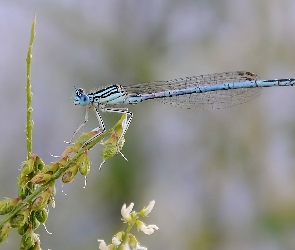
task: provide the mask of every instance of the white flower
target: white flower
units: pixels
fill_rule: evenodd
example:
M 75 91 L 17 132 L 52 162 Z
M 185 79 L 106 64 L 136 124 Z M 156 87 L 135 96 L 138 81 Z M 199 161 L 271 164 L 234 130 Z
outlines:
M 113 245 L 118 246 L 121 244 L 122 238 L 122 233 L 124 232 L 119 232 L 113 236 L 112 241 Z
M 125 246 L 126 248 L 126 250 L 128 249 L 129 250 L 129 249 L 132 250 L 147 250 L 147 248 L 145 247 L 140 246 L 140 245 L 137 241 L 136 243 L 132 242 L 129 242 L 128 246 L 125 244 L 123 249 L 125 250 Z
M 99 247 L 100 250 L 110 250 L 108 246 L 106 244 L 104 240 L 97 239 L 99 240 L 96 241 L 100 242 Z
M 121 242 L 119 239 L 119 237 L 118 239 L 115 235 L 112 239 L 112 243 L 117 246 L 118 246 L 122 243 Z
M 142 221 L 138 220 L 136 221 L 137 229 L 142 231 L 144 233 L 149 235 L 153 233 L 155 232 L 153 231 L 160 229 L 155 225 L 145 225 Z
M 147 250 L 147 248 L 145 247 L 140 246 L 140 245 L 136 239 L 136 242 L 132 242 L 130 239 L 130 244 L 129 245 L 132 250 Z
M 139 213 L 140 216 L 147 216 L 152 210 L 155 204 L 155 202 L 153 199 L 146 208 L 145 206 Z
M 143 224 L 140 228 L 140 230 L 146 234 L 150 235 L 151 234 L 155 232 L 153 231 L 160 229 L 155 225 L 149 225 L 147 226 Z
M 137 245 L 137 246 L 136 250 L 147 250 L 147 248 L 145 247 L 143 247 L 138 244 Z
M 134 204 L 135 203 L 131 203 L 126 209 L 126 204 L 123 205 L 121 210 L 121 214 L 124 220 L 124 221 L 129 222 L 130 222 L 132 218 L 131 217 L 130 212 L 131 214 Z
M 123 250 L 131 250 L 129 244 L 129 242 L 126 242 L 123 246 Z

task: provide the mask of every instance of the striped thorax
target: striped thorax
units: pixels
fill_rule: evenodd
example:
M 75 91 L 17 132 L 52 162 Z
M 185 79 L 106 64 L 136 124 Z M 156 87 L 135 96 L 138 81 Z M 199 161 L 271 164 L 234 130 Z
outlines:
M 103 107 L 107 105 L 114 105 L 123 103 L 127 96 L 127 94 L 122 87 L 123 86 L 117 85 L 113 85 L 108 87 L 107 87 L 97 91 L 93 93 L 85 94 L 83 89 L 79 88 L 78 87 L 75 91 L 74 104 L 77 105 L 85 106 L 89 105 L 93 105 L 97 107 Z

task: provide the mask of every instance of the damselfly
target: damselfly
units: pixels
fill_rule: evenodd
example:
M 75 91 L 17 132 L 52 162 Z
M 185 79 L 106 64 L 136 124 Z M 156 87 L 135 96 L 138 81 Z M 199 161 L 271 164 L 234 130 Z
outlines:
M 125 107 L 120 107 L 120 105 L 131 104 L 136 104 L 149 99 L 156 99 L 161 102 L 170 104 L 174 106 L 189 108 L 197 108 L 201 109 L 230 107 L 239 104 L 244 103 L 258 96 L 262 87 L 283 86 L 294 86 L 295 79 L 285 79 L 263 80 L 258 79 L 257 75 L 250 72 L 242 71 L 230 72 L 210 74 L 183 78 L 167 81 L 159 81 L 143 83 L 127 86 L 123 86 L 115 84 L 108 87 L 103 88 L 92 93 L 86 94 L 82 88 L 75 88 L 74 104 L 86 107 L 85 121 L 80 125 L 73 135 L 71 140 L 88 121 L 88 109 L 92 108 L 99 123 L 98 129 L 103 133 L 105 130 L 105 125 L 99 111 L 118 113 L 126 113 L 126 119 L 124 122 L 124 130 L 121 136 L 122 138 L 126 132 L 134 115 Z

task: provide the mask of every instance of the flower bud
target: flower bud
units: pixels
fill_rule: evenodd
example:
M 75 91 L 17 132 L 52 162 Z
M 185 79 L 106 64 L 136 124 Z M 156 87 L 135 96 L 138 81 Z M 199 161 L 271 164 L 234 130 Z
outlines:
M 122 239 L 125 234 L 125 233 L 121 231 L 122 232 L 118 232 L 112 239 L 112 244 L 116 246 L 119 246 L 121 243 Z
M 45 183 L 46 183 L 52 179 L 52 175 L 50 174 L 46 174 L 40 173 L 36 175 L 30 180 L 32 183 L 41 185 Z
M 9 198 L 5 198 L 4 200 L 0 201 L 0 215 L 3 215 L 8 213 L 12 211 L 15 207 L 20 199 L 18 198 L 13 199 Z
M 39 210 L 35 211 L 35 216 L 38 221 L 43 224 L 45 223 L 48 217 L 48 211 L 44 208 L 41 210 Z
M 55 163 L 51 163 L 50 165 L 47 165 L 43 168 L 42 173 L 47 174 L 53 174 L 63 166 L 59 163 L 61 162 L 53 162 Z
M 23 236 L 21 240 L 20 249 L 28 249 L 32 247 L 33 245 L 34 247 L 35 242 L 35 238 L 36 234 L 34 232 L 32 228 L 29 228 Z
M 126 115 L 124 114 L 111 131 L 111 136 L 104 142 L 102 147 L 101 150 L 101 154 L 103 161 L 100 165 L 99 170 L 107 159 L 111 158 L 117 154 L 120 153 L 125 160 L 127 160 L 123 154 L 121 152 L 125 142 L 125 138 L 123 136 L 122 138 L 123 128 L 123 124 L 125 121 Z
M 79 166 L 76 164 L 70 167 L 70 168 L 66 170 L 62 177 L 62 182 L 65 183 L 71 183 L 69 182 L 73 181 L 74 178 L 78 171 Z
M 148 215 L 152 210 L 155 204 L 155 201 L 154 200 L 150 202 L 148 206 L 143 208 L 138 214 L 138 216 L 143 217 L 148 216 Z
M 78 137 L 78 138 L 73 145 L 68 146 L 64 152 L 62 154 L 63 161 L 66 160 L 71 160 L 75 155 L 81 148 L 84 144 L 86 142 L 94 136 L 100 132 L 96 130 L 92 130 L 94 131 L 83 133 Z
M 49 202 L 49 200 L 52 194 L 53 189 L 51 188 L 53 187 L 48 187 L 42 194 L 33 201 L 32 206 L 32 210 L 41 210 L 47 206 Z
M 35 155 L 34 167 L 35 171 L 41 171 L 45 166 L 45 164 L 41 158 L 37 155 Z
M 22 199 L 27 198 L 25 197 L 31 193 L 31 192 L 28 186 L 29 181 L 29 177 L 25 176 L 21 177 L 21 174 L 20 176 L 19 174 L 17 183 L 18 187 L 18 196 Z
M 40 225 L 40 223 L 36 217 L 32 216 L 31 217 L 31 226 L 33 230 L 36 230 Z
M 16 228 L 21 227 L 25 224 L 30 213 L 30 209 L 26 209 L 24 210 L 23 210 L 18 214 L 11 218 L 10 221 L 11 227 Z
M 101 132 L 97 130 L 93 130 L 89 132 L 82 133 L 79 137 L 75 142 L 74 145 L 76 149 L 77 152 L 81 147 L 82 147 L 85 142 L 86 142 L 94 136 L 98 134 L 99 133 Z
M 10 232 L 11 226 L 9 222 L 6 222 L 0 229 L 0 243 L 4 241 L 5 241 L 8 236 Z
M 104 161 L 110 158 L 111 158 L 118 153 L 117 138 L 117 134 L 113 131 L 109 139 L 104 142 L 102 147 L 101 150 L 101 154 L 102 158 Z
M 139 244 L 139 243 L 134 235 L 130 234 L 129 235 L 129 243 L 130 249 L 140 249 L 138 248 Z
M 69 146 L 68 146 L 62 154 L 63 155 L 61 155 L 64 160 L 71 160 L 75 154 L 76 154 L 79 149 L 79 147 L 77 150 L 77 146 L 73 145 Z
M 20 235 L 24 235 L 27 230 L 28 230 L 29 226 L 30 225 L 26 222 L 22 227 L 18 227 L 17 230 L 17 231 Z
M 28 250 L 42 250 L 40 246 L 40 242 L 38 238 L 37 242 L 35 238 L 34 246 L 33 246 Z
M 29 194 L 30 192 L 28 188 L 26 187 L 18 187 L 18 195 L 21 199 L 25 199 Z
M 22 168 L 20 174 L 21 177 L 26 176 L 33 172 L 34 170 L 34 157 L 30 157 L 29 159 L 21 163 L 23 164 L 21 164 Z
M 86 149 L 82 155 L 81 155 L 77 161 L 77 165 L 79 166 L 79 171 L 83 176 L 87 176 L 90 171 L 90 163 L 87 150 Z

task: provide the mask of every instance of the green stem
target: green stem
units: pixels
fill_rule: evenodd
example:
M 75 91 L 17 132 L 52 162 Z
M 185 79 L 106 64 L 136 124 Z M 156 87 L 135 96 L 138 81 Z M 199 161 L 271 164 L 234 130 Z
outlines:
M 113 128 L 110 129 L 110 130 L 98 137 L 88 144 L 83 147 L 83 150 L 79 150 L 71 160 L 67 162 L 64 166 L 54 173 L 51 180 L 44 184 L 34 191 L 31 195 L 27 196 L 24 200 L 19 203 L 12 212 L 8 214 L 6 218 L 0 222 L 0 228 L 8 221 L 31 203 L 36 198 L 50 186 L 52 186 L 53 182 L 57 179 L 61 177 L 64 172 L 76 163 L 78 159 L 84 152 L 84 150 L 88 150 L 92 148 L 99 142 L 103 139 L 108 136 L 113 132 Z
M 136 221 L 139 217 L 137 215 L 135 216 L 134 217 L 130 223 L 128 223 L 128 226 L 123 237 L 122 236 L 122 241 L 119 247 L 120 250 L 123 247 L 127 240 L 130 232 L 132 228 L 135 224 Z
M 29 44 L 26 61 L 27 63 L 27 82 L 26 86 L 27 100 L 27 120 L 26 129 L 27 149 L 27 157 L 29 158 L 32 152 L 32 131 L 33 127 L 32 114 L 32 101 L 31 80 L 31 67 L 32 51 L 35 34 L 36 17 L 35 13 L 34 18 L 32 24 Z
M 136 220 L 135 220 L 131 223 L 133 224 L 131 224 L 127 227 L 125 237 L 123 241 L 123 243 L 126 239 L 130 231 L 134 225 Z

